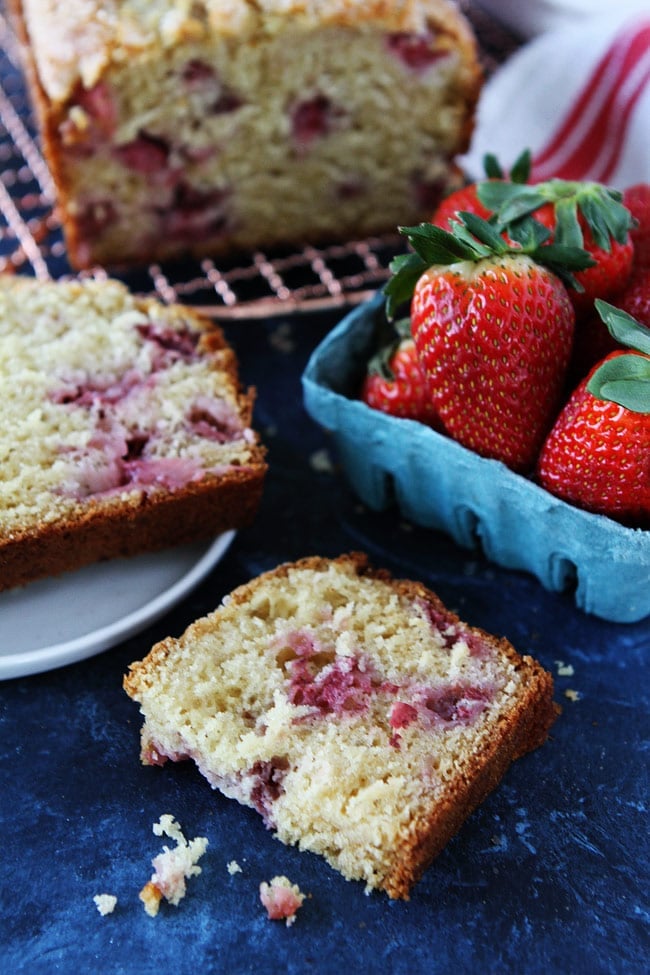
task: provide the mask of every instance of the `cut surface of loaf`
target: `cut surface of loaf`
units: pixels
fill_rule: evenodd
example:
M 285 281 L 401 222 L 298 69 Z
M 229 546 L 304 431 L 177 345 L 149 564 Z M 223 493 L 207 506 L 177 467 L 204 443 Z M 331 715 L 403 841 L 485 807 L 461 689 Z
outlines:
M 0 589 L 106 558 L 132 554 L 201 539 L 249 524 L 258 508 L 266 470 L 263 447 L 252 427 L 253 392 L 240 388 L 236 357 L 220 330 L 189 308 L 163 305 L 151 299 L 138 299 L 117 281 L 50 282 L 0 276 L 0 379 L 3 395 L 3 422 L 0 429 Z
M 155 0 L 151 2 L 83 0 L 11 0 L 21 32 L 44 148 L 56 185 L 70 259 L 76 267 L 166 259 L 183 251 L 217 254 L 283 244 L 314 243 L 395 231 L 399 223 L 429 218 L 439 197 L 459 179 L 453 159 L 467 148 L 481 79 L 474 35 L 455 4 L 444 0 L 325 0 L 199 0 Z
M 146 765 L 191 758 L 214 788 L 259 811 L 279 840 L 322 855 L 348 879 L 358 879 L 397 898 L 407 898 L 414 882 L 517 757 L 542 744 L 555 717 L 552 677 L 530 657 L 520 657 L 510 645 L 462 622 L 426 587 L 372 568 L 363 554 L 353 553 L 333 560 L 315 557 L 280 566 L 234 591 L 215 612 L 191 625 L 181 637 L 157 643 L 145 659 L 132 665 L 124 681 L 126 692 L 139 703 L 144 717 L 141 758 Z

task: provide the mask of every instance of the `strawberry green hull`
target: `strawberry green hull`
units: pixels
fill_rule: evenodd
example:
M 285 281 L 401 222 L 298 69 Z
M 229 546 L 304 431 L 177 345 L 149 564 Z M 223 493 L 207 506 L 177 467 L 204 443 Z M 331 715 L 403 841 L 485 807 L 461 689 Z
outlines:
M 305 406 L 311 417 L 331 433 L 338 457 L 354 491 L 373 510 L 382 511 L 396 502 L 404 517 L 423 527 L 446 532 L 465 548 L 481 548 L 490 560 L 506 568 L 531 572 L 549 591 L 573 591 L 576 604 L 583 611 L 614 622 L 634 623 L 650 615 L 650 531 L 628 528 L 608 518 L 582 511 L 556 498 L 524 476 L 512 472 L 500 462 L 482 458 L 448 438 L 415 421 L 399 419 L 374 410 L 355 398 L 373 342 L 375 319 L 383 303 L 380 296 L 351 312 L 315 350 L 302 377 Z

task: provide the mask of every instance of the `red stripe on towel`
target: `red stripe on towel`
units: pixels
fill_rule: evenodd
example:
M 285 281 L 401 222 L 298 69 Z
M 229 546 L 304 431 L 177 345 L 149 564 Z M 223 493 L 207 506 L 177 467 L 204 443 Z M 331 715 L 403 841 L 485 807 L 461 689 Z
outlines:
M 583 179 L 588 177 L 604 181 L 609 178 L 622 151 L 626 128 L 631 114 L 648 81 L 650 66 L 650 21 L 645 21 L 621 33 L 614 41 L 596 66 L 569 113 L 545 147 L 534 159 L 531 176 L 533 182 L 555 177 L 566 179 Z

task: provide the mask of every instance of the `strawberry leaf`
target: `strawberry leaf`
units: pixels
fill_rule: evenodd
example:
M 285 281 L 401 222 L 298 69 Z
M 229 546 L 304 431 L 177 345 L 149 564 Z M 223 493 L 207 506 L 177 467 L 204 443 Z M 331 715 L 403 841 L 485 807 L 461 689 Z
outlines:
M 465 230 L 489 249 L 489 253 L 498 254 L 506 253 L 510 248 L 500 233 L 486 220 L 470 212 L 460 211 L 458 215 L 461 222 L 454 230 L 458 236 L 472 246 L 471 238 L 466 235 Z
M 400 227 L 399 231 L 406 236 L 417 254 L 426 262 L 427 266 L 438 264 L 446 265 L 461 260 L 475 260 L 483 256 L 487 253 L 478 243 L 465 235 L 447 231 L 430 223 L 423 223 L 414 227 Z
M 396 312 L 403 304 L 411 299 L 415 285 L 428 266 L 418 254 L 412 253 L 396 257 L 389 265 L 393 275 L 384 286 L 383 291 L 386 296 L 386 313 L 389 318 L 393 317 Z
M 635 413 L 650 414 L 650 358 L 631 352 L 621 354 L 607 359 L 596 369 L 587 385 L 588 391 L 597 398 L 615 403 Z
M 620 343 L 640 352 L 650 355 L 650 329 L 638 322 L 626 312 L 600 299 L 595 299 L 595 305 L 600 317 L 607 327 L 611 335 Z
M 494 154 L 485 154 L 483 161 L 484 170 L 488 179 L 504 179 L 505 175 L 503 170 L 496 157 Z
M 531 213 L 546 202 L 544 196 L 539 193 L 536 187 L 509 182 L 488 181 L 477 184 L 477 195 L 481 203 L 490 210 L 497 213 L 499 225 L 503 227 L 516 220 Z
M 513 183 L 519 183 L 523 184 L 528 182 L 530 176 L 531 164 L 531 153 L 529 149 L 525 149 L 515 161 L 510 171 L 510 178 Z
M 556 221 L 556 236 L 561 243 L 568 243 L 572 246 L 582 246 L 582 230 L 577 223 L 579 214 L 589 228 L 597 246 L 607 251 L 611 250 L 612 239 L 622 244 L 626 242 L 632 225 L 632 216 L 622 202 L 622 193 L 595 182 L 579 182 L 553 179 L 546 182 L 522 185 L 512 182 L 487 182 L 479 184 L 477 194 L 482 203 L 497 214 L 497 224 L 500 229 L 509 229 L 511 224 L 532 213 L 545 204 L 553 204 Z
M 530 150 L 526 149 L 520 155 L 514 162 L 509 175 L 510 181 L 514 183 L 526 183 L 530 177 L 531 157 Z M 502 180 L 506 178 L 505 174 L 499 162 L 494 154 L 485 154 L 483 161 L 484 170 L 488 179 L 495 179 Z
M 411 338 L 410 317 L 404 317 L 390 322 L 384 315 L 377 317 L 375 325 L 375 352 L 369 359 L 367 365 L 367 375 L 380 375 L 385 380 L 392 382 L 395 378 L 392 366 L 392 360 L 404 340 Z
M 597 263 L 588 252 L 579 247 L 569 246 L 552 243 L 541 246 L 530 255 L 541 264 L 562 266 L 571 271 L 579 271 L 593 266 Z
M 578 220 L 576 200 L 571 198 L 558 201 L 555 208 L 556 223 L 555 236 L 555 243 L 559 245 L 582 248 L 584 243 L 584 237 Z
M 511 239 L 519 243 L 524 250 L 528 252 L 538 249 L 547 242 L 551 235 L 550 230 L 530 216 L 521 220 L 509 228 L 509 235 Z

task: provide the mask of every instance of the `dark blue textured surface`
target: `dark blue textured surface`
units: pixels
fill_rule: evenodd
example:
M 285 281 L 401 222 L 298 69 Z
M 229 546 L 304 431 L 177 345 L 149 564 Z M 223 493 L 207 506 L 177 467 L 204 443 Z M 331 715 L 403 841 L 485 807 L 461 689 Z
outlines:
M 256 424 L 269 448 L 270 472 L 262 508 L 253 527 L 239 534 L 224 560 L 189 598 L 139 636 L 97 657 L 64 669 L 0 684 L 0 814 L 5 850 L 0 878 L 0 969 L 1 975 L 67 973 L 241 973 L 261 971 L 431 973 L 642 973 L 650 956 L 648 841 L 648 797 L 650 624 L 615 625 L 582 614 L 568 597 L 547 592 L 530 576 L 497 568 L 438 534 L 411 527 L 392 511 L 380 515 L 364 510 L 336 470 L 320 470 L 328 439 L 303 411 L 300 377 L 308 356 L 336 319 L 323 317 L 230 326 L 227 333 L 239 353 L 244 379 L 259 386 Z M 395 903 L 344 880 L 319 858 L 280 845 L 255 814 L 216 794 L 189 764 L 144 769 L 138 761 L 139 713 L 120 687 L 125 668 L 162 636 L 179 634 L 190 621 L 215 607 L 226 591 L 278 562 L 310 554 L 333 555 L 359 548 L 397 574 L 421 579 L 470 622 L 509 638 L 521 652 L 531 652 L 556 675 L 557 698 L 564 710 L 546 746 L 517 763 L 422 878 L 409 903 Z M 150 828 L 163 812 L 175 815 L 188 837 L 208 836 L 210 846 L 178 909 L 164 904 L 155 920 L 146 916 L 137 896 L 163 843 Z M 258 898 L 259 882 L 284 873 L 310 895 L 292 928 L 268 920 Z M 119 899 L 115 913 L 102 919 L 92 900 L 98 892 L 114 893 Z M 558 660 L 575 668 L 572 676 L 558 676 Z M 231 877 L 226 866 L 234 858 L 243 870 Z M 578 701 L 565 697 L 566 690 L 578 691 Z

